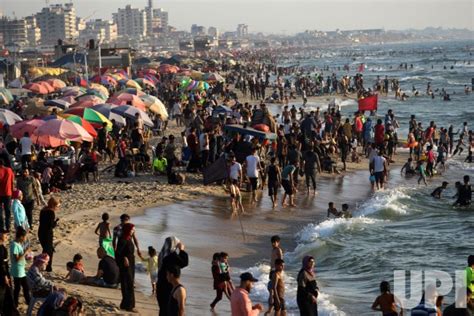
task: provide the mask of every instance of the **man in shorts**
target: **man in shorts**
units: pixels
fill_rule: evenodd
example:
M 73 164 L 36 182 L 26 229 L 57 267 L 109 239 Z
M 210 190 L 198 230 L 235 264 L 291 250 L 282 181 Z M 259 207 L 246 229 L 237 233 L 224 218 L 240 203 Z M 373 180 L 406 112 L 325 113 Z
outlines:
M 286 316 L 285 294 L 285 287 L 283 278 L 284 262 L 282 259 L 275 259 L 275 272 L 272 276 L 271 282 L 272 286 L 271 291 L 272 301 L 272 305 L 270 305 L 274 308 L 275 314 L 273 315 L 280 316 Z
M 246 174 L 249 179 L 251 187 L 252 197 L 251 197 L 253 202 L 257 202 L 256 193 L 256 191 L 258 187 L 258 180 L 260 168 L 260 159 L 257 154 L 256 152 L 256 148 L 252 148 L 251 155 L 247 156 L 246 159 L 245 163 L 246 167 Z
M 293 173 L 294 173 L 297 168 L 298 162 L 293 163 L 295 164 L 290 163 L 284 168 L 281 174 L 282 181 L 282 185 L 284 189 L 284 193 L 282 202 L 282 206 L 286 206 L 286 200 L 287 196 L 288 196 L 290 204 L 289 205 L 293 207 L 297 205 L 294 202 L 294 194 L 296 190 L 294 183 Z
M 371 163 L 371 168 L 375 177 L 375 178 L 377 189 L 384 189 L 384 187 L 385 173 L 387 169 L 386 166 L 386 161 L 385 157 L 383 157 L 381 149 L 378 153 L 378 155 L 374 157 Z
M 281 175 L 280 168 L 275 164 L 276 162 L 276 157 L 272 157 L 270 161 L 272 163 L 267 167 L 268 189 L 268 193 L 270 197 L 272 202 L 273 208 L 275 208 L 277 204 L 277 195 L 281 182 Z

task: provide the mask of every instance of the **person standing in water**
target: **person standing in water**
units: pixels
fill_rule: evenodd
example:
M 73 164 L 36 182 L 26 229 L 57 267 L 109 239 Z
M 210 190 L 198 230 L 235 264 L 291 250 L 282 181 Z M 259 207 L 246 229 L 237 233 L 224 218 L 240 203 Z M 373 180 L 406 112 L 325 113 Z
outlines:
M 305 256 L 302 263 L 302 267 L 298 274 L 297 281 L 298 286 L 297 289 L 297 303 L 301 316 L 318 316 L 318 308 L 317 301 L 319 288 L 318 288 L 314 270 L 315 262 L 314 258 L 311 256 Z
M 275 208 L 277 204 L 277 198 L 278 190 L 281 184 L 281 173 L 280 169 L 276 164 L 276 157 L 272 157 L 270 161 L 271 163 L 267 168 L 268 193 L 271 199 L 272 203 L 272 207 Z
M 389 282 L 383 280 L 380 284 L 381 295 L 378 296 L 372 305 L 372 310 L 382 312 L 382 316 L 394 316 L 403 315 L 403 308 L 400 309 L 400 314 L 398 314 L 397 308 L 397 304 L 399 302 L 392 292 L 391 294 Z

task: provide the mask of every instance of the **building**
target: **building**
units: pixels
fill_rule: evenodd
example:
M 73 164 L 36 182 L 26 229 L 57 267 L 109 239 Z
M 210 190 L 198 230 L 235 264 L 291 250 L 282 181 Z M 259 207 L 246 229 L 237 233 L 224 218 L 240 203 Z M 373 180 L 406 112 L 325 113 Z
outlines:
M 236 32 L 237 33 L 237 37 L 241 38 L 249 36 L 248 35 L 248 25 L 244 24 L 238 24 Z
M 111 43 L 116 41 L 118 37 L 118 31 L 117 24 L 110 20 L 95 19 L 97 20 L 92 20 L 87 22 L 84 30 L 80 32 L 79 39 L 81 43 L 87 43 L 90 39 L 94 39 L 96 43 Z
M 208 28 L 208 35 L 216 38 L 219 38 L 219 31 L 216 27 L 212 27 L 212 26 Z
M 205 36 L 207 35 L 207 31 L 206 27 L 197 25 L 198 24 L 193 24 L 191 27 L 191 35 L 195 37 L 196 36 Z
M 136 9 L 138 8 L 132 8 L 132 5 L 128 5 L 124 8 L 118 9 L 118 12 L 113 14 L 114 21 L 117 25 L 118 35 L 121 36 L 139 39 L 145 37 L 147 34 L 147 15 L 146 10 Z
M 27 31 L 27 24 L 25 19 L 11 19 L 7 17 L 0 17 L 0 31 L 3 35 L 4 46 L 10 46 L 12 45 L 17 46 L 24 46 L 28 44 Z
M 36 17 L 34 16 L 29 16 L 25 18 L 27 26 L 27 37 L 28 45 L 32 47 L 35 47 L 41 44 L 41 30 L 38 26 L 37 24 Z
M 43 44 L 51 44 L 56 43 L 59 39 L 72 41 L 76 39 L 78 36 L 76 13 L 73 3 L 68 3 L 64 5 L 58 4 L 43 8 L 42 11 L 36 14 L 36 22 L 41 31 L 41 40 Z

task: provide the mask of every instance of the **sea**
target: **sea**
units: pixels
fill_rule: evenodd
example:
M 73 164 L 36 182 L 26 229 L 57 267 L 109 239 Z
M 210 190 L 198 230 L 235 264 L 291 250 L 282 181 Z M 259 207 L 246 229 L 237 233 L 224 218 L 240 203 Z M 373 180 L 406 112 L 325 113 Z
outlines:
M 467 148 L 462 156 L 451 158 L 447 163 L 447 170 L 430 180 L 428 186 L 417 184 L 416 178 L 408 179 L 400 175 L 400 168 L 391 169 L 388 189 L 372 194 L 368 192 L 363 200 L 351 204 L 353 211 L 353 219 L 328 219 L 324 216 L 300 226 L 291 233 L 293 249 L 285 249 L 286 273 L 286 295 L 289 315 L 299 315 L 296 303 L 296 277 L 301 264 L 301 259 L 306 255 L 314 256 L 316 263 L 316 275 L 321 292 L 319 298 L 319 315 L 379 315 L 369 308 L 379 292 L 379 283 L 385 279 L 393 285 L 394 270 L 416 271 L 441 270 L 454 276 L 455 270 L 465 269 L 468 255 L 474 254 L 472 239 L 474 231 L 474 205 L 468 208 L 453 207 L 454 182 L 461 181 L 464 174 L 474 176 L 473 165 L 463 162 Z M 339 76 L 347 73 L 336 69 L 348 64 L 351 69 L 347 74 L 354 74 L 361 63 L 365 64 L 364 78 L 366 85 L 371 85 L 378 76 L 399 79 L 402 88 L 410 97 L 405 101 L 395 100 L 393 94 L 379 99 L 378 115 L 382 117 L 391 108 L 400 124 L 399 139 L 407 139 L 409 116 L 414 113 L 425 128 L 433 120 L 438 127 L 454 126 L 456 130 L 461 128 L 463 122 L 468 122 L 469 129 L 474 129 L 474 94 L 464 95 L 464 85 L 471 86 L 474 75 L 474 46 L 472 42 L 452 42 L 364 45 L 344 48 L 319 50 L 299 63 L 323 68 L 328 65 Z M 360 193 L 360 188 L 368 185 L 368 171 L 356 171 L 344 179 L 352 188 L 328 179 L 320 183 L 320 194 L 325 201 L 330 200 L 333 193 L 337 199 L 345 198 L 351 199 L 351 191 Z M 253 301 L 266 302 L 268 295 L 267 288 L 269 265 L 263 260 L 257 260 L 255 265 L 236 267 L 234 278 L 242 271 L 250 271 L 259 279 L 252 293 Z M 434 90 L 444 88 L 450 95 L 452 101 L 444 101 L 438 94 L 434 99 L 424 94 L 429 81 Z M 355 100 L 345 100 L 339 102 L 343 116 L 350 117 L 358 108 Z M 448 181 L 449 185 L 440 200 L 433 199 L 429 193 L 443 181 Z M 149 224 L 155 215 L 148 214 L 138 220 L 138 226 Z M 317 101 L 306 106 L 327 108 L 328 101 Z M 454 297 L 453 292 L 446 295 L 445 303 L 451 303 Z M 310 209 L 322 201 L 317 199 L 305 207 Z M 184 212 L 193 206 L 184 203 L 179 211 Z M 411 96 L 413 86 L 420 91 L 420 96 Z M 269 202 L 265 192 L 263 208 L 269 208 Z M 157 233 L 146 237 L 153 241 L 161 234 Z M 408 63 L 408 70 L 398 68 L 401 63 Z M 301 100 L 295 100 L 295 106 L 301 106 Z M 277 106 L 271 106 L 273 112 L 279 112 Z M 288 60 L 289 65 L 295 60 Z

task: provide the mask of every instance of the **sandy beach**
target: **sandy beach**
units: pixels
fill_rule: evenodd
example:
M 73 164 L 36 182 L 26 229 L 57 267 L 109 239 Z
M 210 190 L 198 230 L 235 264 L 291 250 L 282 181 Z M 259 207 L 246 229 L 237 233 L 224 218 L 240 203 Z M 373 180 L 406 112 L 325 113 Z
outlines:
M 84 301 L 86 315 L 127 315 L 118 309 L 121 297 L 120 290 L 65 283 L 63 278 L 66 274 L 66 262 L 71 260 L 74 254 L 79 253 L 83 256 L 87 275 L 95 275 L 98 262 L 95 252 L 97 248 L 97 237 L 93 232 L 103 212 L 109 212 L 112 227 L 116 225 L 121 214 L 128 213 L 137 227 L 137 234 L 142 252 L 146 252 L 150 234 L 158 234 L 161 238 L 151 243 L 159 252 L 163 239 L 174 234 L 184 242 L 191 257 L 190 266 L 183 271 L 183 282 L 189 290 L 188 306 L 190 315 L 204 315 L 209 313 L 209 304 L 214 295 L 210 270 L 210 258 L 215 251 L 226 251 L 231 255 L 231 266 L 245 268 L 268 258 L 270 249 L 268 240 L 270 236 L 277 233 L 283 238 L 284 249 L 295 249 L 294 234 L 306 224 L 324 219 L 328 201 L 338 204 L 349 203 L 353 209 L 370 195 L 368 180 L 367 162 L 365 158 L 360 163 L 348 163 L 348 171 L 340 174 L 318 174 L 318 196 L 306 196 L 306 192 L 299 192 L 297 198 L 298 207 L 272 209 L 265 189 L 260 192 L 258 204 L 251 207 L 248 196 L 244 193 L 245 215 L 241 217 L 245 240 L 239 220 L 231 217 L 227 195 L 221 186 L 203 186 L 200 175 L 187 174 L 186 184 L 182 186 L 171 186 L 166 183 L 166 178 L 142 174 L 137 177 L 123 179 L 113 178 L 113 173 L 101 173 L 100 183 L 77 183 L 72 190 L 59 193 L 62 203 L 61 211 L 56 215 L 61 219 L 55 231 L 56 250 L 51 277 L 58 285 Z M 150 296 L 148 278 L 138 277 L 136 283 L 136 301 L 140 315 L 156 315 L 158 310 L 155 298 Z M 227 301 L 218 305 L 217 312 L 225 315 L 231 310 Z M 166 134 L 179 134 L 178 130 L 172 121 Z M 406 159 L 404 154 L 396 156 L 397 164 Z M 163 223 L 159 232 L 155 231 L 157 223 Z M 309 101 L 324 101 L 317 98 Z M 305 179 L 301 178 L 300 189 Z M 100 165 L 102 170 L 108 165 Z M 39 246 L 34 252 L 40 252 Z

